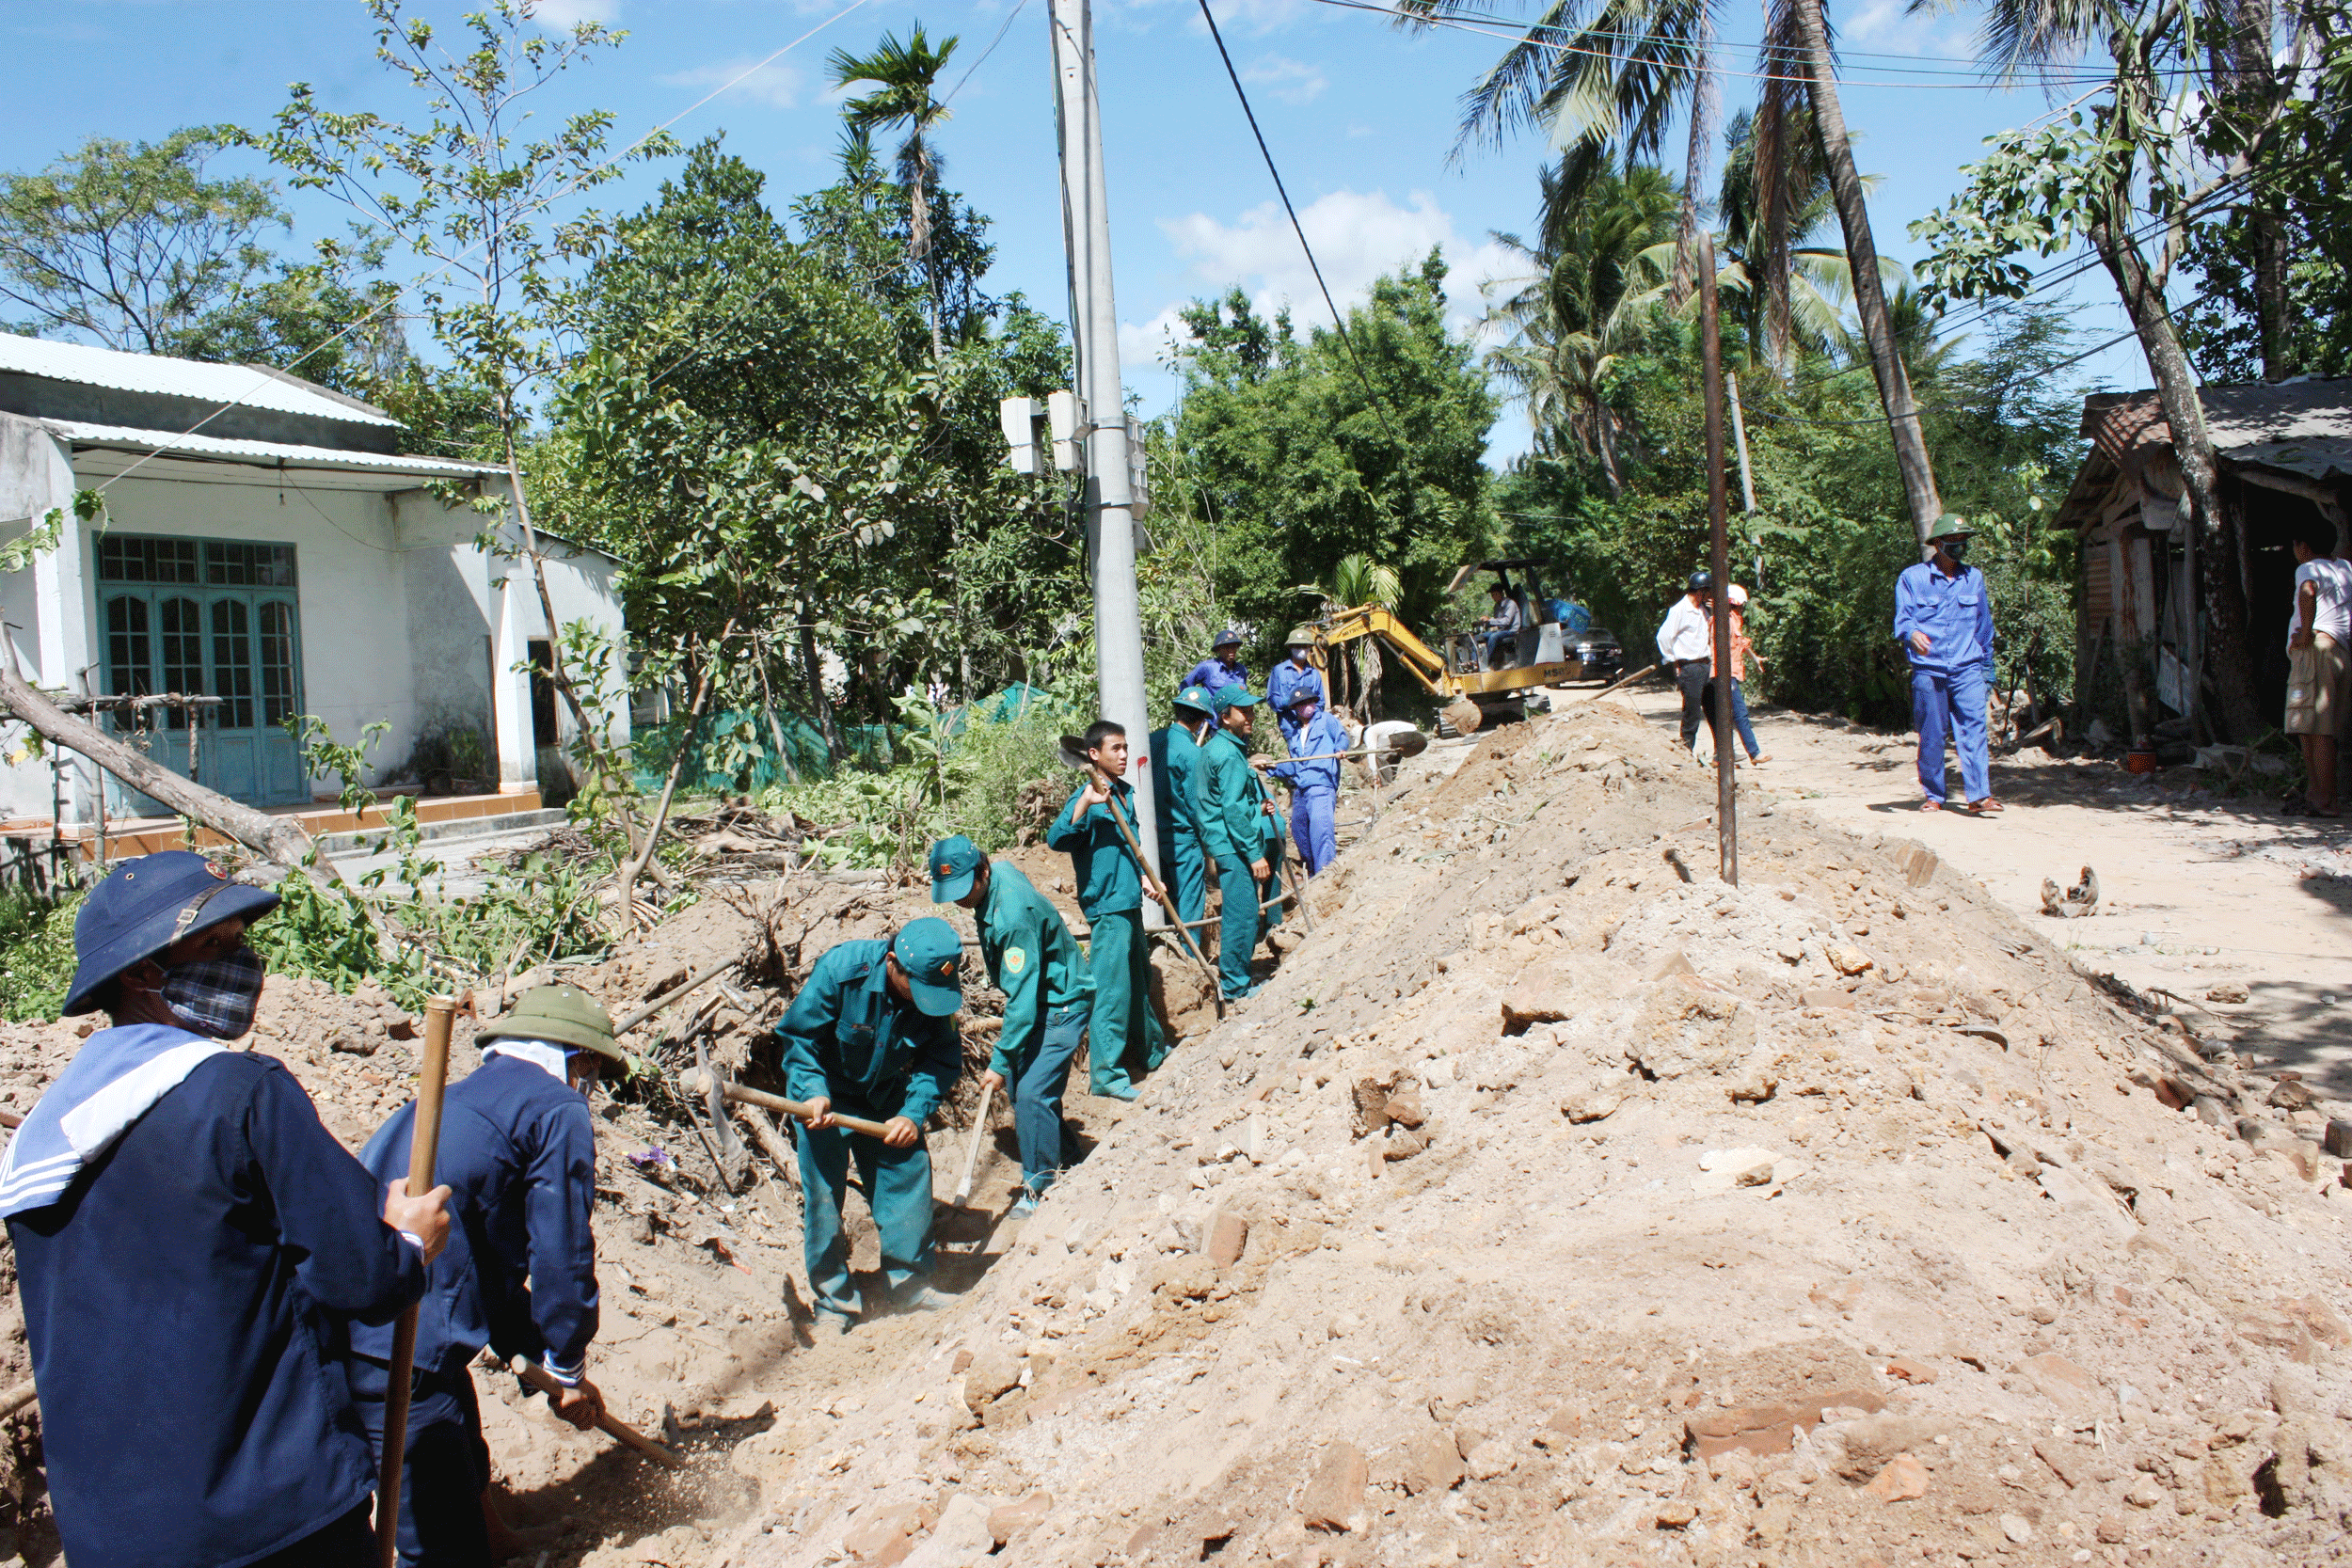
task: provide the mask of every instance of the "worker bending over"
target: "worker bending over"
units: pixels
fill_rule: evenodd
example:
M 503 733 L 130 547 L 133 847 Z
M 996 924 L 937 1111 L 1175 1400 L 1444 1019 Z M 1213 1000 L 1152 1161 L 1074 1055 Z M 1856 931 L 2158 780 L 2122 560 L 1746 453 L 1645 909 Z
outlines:
M 603 1410 L 601 1393 L 584 1374 L 586 1352 L 599 1323 L 599 1296 L 592 1228 L 596 1158 L 588 1095 L 606 1057 L 624 1062 L 604 1006 L 576 986 L 548 984 L 524 991 L 511 1009 L 476 1032 L 483 1063 L 446 1091 L 434 1174 L 453 1190 L 451 1243 L 430 1270 L 430 1286 L 420 1307 L 400 1504 L 399 1557 L 412 1568 L 486 1568 L 511 1542 L 489 1502 L 490 1462 L 469 1364 L 488 1345 L 505 1362 L 519 1354 L 541 1366 L 563 1388 L 549 1396 L 553 1412 L 582 1431 L 593 1428 Z M 393 1333 L 389 1327 L 354 1327 L 346 1370 L 353 1399 L 373 1444 L 382 1447 Z M 365 1147 L 361 1161 L 387 1184 L 407 1168 L 417 1110 L 414 1101 L 394 1113 Z
M 1302 694 L 1295 704 L 1292 717 L 1297 737 L 1292 742 L 1293 757 L 1271 767 L 1267 772 L 1289 783 L 1294 792 L 1290 829 L 1309 878 L 1317 875 L 1337 854 L 1335 818 L 1342 754 L 1350 747 L 1350 736 L 1340 719 L 1321 707 L 1311 694 Z
M 1158 780 L 1153 793 L 1161 872 L 1183 922 L 1197 927 L 1206 914 L 1206 857 L 1198 825 L 1201 741 L 1211 726 L 1211 696 L 1204 688 L 1189 685 L 1177 693 L 1171 723 L 1151 734 L 1151 756 Z
M 1236 686 L 1217 693 L 1219 729 L 1204 742 L 1200 821 L 1204 844 L 1218 868 L 1220 894 L 1220 989 L 1226 1001 L 1255 994 L 1249 967 L 1257 943 L 1272 922 L 1264 906 L 1274 890 L 1280 853 L 1281 827 L 1265 784 L 1253 767 L 1246 747 L 1254 732 L 1254 712 L 1259 697 Z
M 27 1115 L 0 1164 L 0 1211 L 8 1219 L 40 1408 L 47 1485 L 64 1550 L 76 1568 L 323 1568 L 373 1560 L 368 1512 L 377 1470 L 336 1364 L 346 1323 L 388 1323 L 426 1291 L 426 1266 L 449 1235 L 446 1187 L 411 1198 L 398 1180 L 389 1196 L 321 1124 L 308 1095 L 277 1059 L 223 1045 L 248 1032 L 264 980 L 263 960 L 244 942 L 247 924 L 278 906 L 278 895 L 237 883 L 198 853 L 169 850 L 122 863 L 88 896 L 75 919 L 76 969 L 61 1012 L 109 1014 Z
M 946 921 L 928 917 L 910 922 L 890 940 L 852 940 L 836 944 L 820 957 L 777 1028 L 789 1096 L 809 1106 L 798 1132 L 805 1258 L 818 1326 L 846 1334 L 864 1313 L 862 1297 L 851 1282 L 843 1216 L 849 1166 L 855 1159 L 879 1236 L 882 1265 L 893 1307 L 900 1310 L 935 1310 L 953 1302 L 927 1283 L 931 1265 L 932 1177 L 921 1128 L 961 1069 L 961 1043 L 952 1019 L 961 1006 L 961 939 Z M 840 1113 L 884 1122 L 883 1139 L 851 1132 L 838 1124 Z
M 1149 957 L 1140 907 L 1147 887 L 1156 899 L 1160 887 L 1139 857 L 1133 787 L 1124 781 L 1129 748 L 1124 728 L 1103 719 L 1089 728 L 1082 744 L 1091 765 L 1087 784 L 1073 793 L 1046 834 L 1047 846 L 1071 854 L 1080 906 L 1089 924 L 1089 955 L 1095 997 L 1089 1023 L 1090 1093 L 1124 1101 L 1137 1098 L 1133 1079 L 1160 1066 L 1169 1043 L 1149 996 Z
M 1321 705 L 1327 702 L 1322 673 L 1312 665 L 1313 631 L 1303 625 L 1293 631 L 1285 661 L 1274 667 L 1267 683 L 1266 703 L 1276 716 L 1286 743 L 1294 755 L 1303 752 L 1297 739 L 1299 722 L 1293 715 L 1299 702 L 1311 700 Z
M 1063 1094 L 1072 1061 L 1087 1028 L 1094 990 L 1084 958 L 1060 915 L 1015 865 L 993 863 L 968 838 L 959 835 L 934 844 L 930 853 L 933 902 L 952 902 L 973 911 L 988 977 L 1006 996 L 1003 1025 L 981 1084 L 1012 1096 L 1024 1181 L 1011 1216 L 1025 1218 L 1064 1166 Z

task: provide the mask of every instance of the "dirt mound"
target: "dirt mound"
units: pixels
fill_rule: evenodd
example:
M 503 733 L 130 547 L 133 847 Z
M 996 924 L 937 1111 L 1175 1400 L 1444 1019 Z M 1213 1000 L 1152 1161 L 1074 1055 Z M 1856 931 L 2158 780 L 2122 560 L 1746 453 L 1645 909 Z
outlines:
M 1486 736 L 1453 776 L 1422 784 L 1316 884 L 1313 932 L 1249 1006 L 1179 1054 L 951 1316 L 931 1323 L 848 1409 L 793 1413 L 804 1458 L 752 1464 L 763 1500 L 708 1561 L 970 1563 L 994 1547 L 1023 1562 L 1861 1561 L 2001 1556 L 2016 1561 L 2328 1560 L 2344 1549 L 2345 1191 L 2315 1142 L 2327 1109 L 2247 1077 L 2090 985 L 2040 938 L 1908 842 L 1850 839 L 1761 812 L 1743 824 L 1741 887 L 1716 880 L 1710 781 L 1630 713 L 1607 704 Z

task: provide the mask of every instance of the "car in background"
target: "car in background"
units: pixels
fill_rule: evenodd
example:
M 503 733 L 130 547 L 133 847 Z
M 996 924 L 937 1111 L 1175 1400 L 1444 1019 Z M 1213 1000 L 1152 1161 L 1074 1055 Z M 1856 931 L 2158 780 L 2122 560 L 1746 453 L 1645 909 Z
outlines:
M 1624 657 L 1621 644 L 1615 634 L 1607 628 L 1594 626 L 1575 637 L 1567 648 L 1570 657 L 1582 662 L 1584 677 L 1614 680 L 1623 673 Z

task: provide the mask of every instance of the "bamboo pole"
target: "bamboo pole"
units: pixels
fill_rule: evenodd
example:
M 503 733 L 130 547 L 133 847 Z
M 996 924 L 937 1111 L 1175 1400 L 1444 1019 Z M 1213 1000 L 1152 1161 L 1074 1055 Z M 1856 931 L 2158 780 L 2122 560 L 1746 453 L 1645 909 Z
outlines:
M 1711 236 L 1702 231 L 1698 237 L 1700 270 L 1701 340 L 1706 402 L 1705 436 L 1708 494 L 1714 681 L 1713 725 L 1717 779 L 1720 876 L 1725 884 L 1738 885 L 1736 794 L 1731 689 L 1734 653 L 1729 626 L 1730 610 L 1724 392 L 1717 284 Z

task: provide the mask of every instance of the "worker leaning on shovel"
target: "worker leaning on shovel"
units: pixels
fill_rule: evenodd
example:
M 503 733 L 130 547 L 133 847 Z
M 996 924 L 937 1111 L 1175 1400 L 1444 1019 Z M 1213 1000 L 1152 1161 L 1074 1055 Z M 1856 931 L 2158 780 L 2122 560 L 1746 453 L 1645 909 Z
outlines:
M 1260 699 L 1245 688 L 1230 687 L 1216 693 L 1220 728 L 1203 744 L 1200 819 L 1204 844 L 1218 867 L 1220 894 L 1220 985 L 1226 1000 L 1237 1000 L 1255 993 L 1249 967 L 1257 943 L 1279 913 L 1263 908 L 1277 885 L 1283 831 L 1266 785 L 1254 768 L 1247 748 L 1254 730 L 1254 709 Z
M 803 1204 L 804 1257 L 820 1327 L 847 1334 L 863 1314 L 862 1297 L 851 1281 L 842 1212 L 849 1168 L 855 1159 L 876 1227 L 893 1308 L 933 1311 L 954 1301 L 927 1283 L 931 1266 L 932 1176 L 921 1128 L 961 1069 L 961 1040 L 952 1019 L 961 1006 L 961 939 L 946 921 L 928 917 L 910 922 L 891 939 L 844 941 L 822 954 L 777 1028 L 789 1096 L 810 1107 L 798 1133 Z M 884 1122 L 884 1138 L 848 1132 L 835 1118 L 839 1113 Z
M 275 1058 L 224 1046 L 249 1030 L 264 980 L 263 961 L 244 941 L 248 923 L 278 906 L 278 895 L 236 883 L 199 854 L 171 850 L 123 863 L 90 894 L 74 922 L 77 966 L 62 1012 L 109 1014 L 28 1115 L 0 1164 L 0 1212 L 8 1217 L 41 1411 L 48 1486 L 64 1549 L 75 1568 L 297 1568 L 373 1560 L 369 1511 L 377 1467 L 336 1364 L 346 1323 L 387 1323 L 426 1291 L 426 1266 L 449 1236 L 446 1186 L 411 1198 L 402 1180 L 384 1189 L 325 1129 L 303 1088 Z
M 1061 916 L 1014 864 L 993 864 L 968 838 L 959 835 L 935 843 L 930 856 L 934 903 L 953 902 L 973 911 L 989 978 L 1006 996 L 1002 1027 L 982 1083 L 994 1090 L 1011 1089 L 1024 1183 L 1010 1217 L 1026 1218 L 1064 1166 L 1063 1094 L 1071 1064 L 1086 1031 L 1095 989 L 1085 960 Z
M 1128 738 L 1122 725 L 1102 719 L 1089 727 L 1080 744 L 1091 767 L 1086 784 L 1073 792 L 1045 835 L 1046 845 L 1072 856 L 1079 906 L 1089 923 L 1089 959 L 1095 998 L 1089 1022 L 1090 1093 L 1129 1102 L 1138 1097 L 1133 1079 L 1160 1066 L 1170 1046 L 1149 996 L 1149 956 L 1141 909 L 1146 884 L 1156 885 L 1139 857 L 1134 787 L 1123 779 L 1128 766 Z
M 490 1463 L 469 1363 L 487 1345 L 505 1362 L 519 1354 L 540 1364 L 563 1390 L 549 1397 L 556 1415 L 586 1431 L 602 1412 L 601 1393 L 584 1374 L 586 1352 L 599 1323 L 599 1298 L 592 1222 L 596 1196 L 594 1124 L 587 1097 L 605 1058 L 625 1062 L 604 1006 L 576 986 L 548 984 L 524 991 L 513 1008 L 477 1031 L 483 1064 L 445 1092 L 435 1174 L 453 1190 L 451 1244 L 435 1263 L 419 1314 L 401 1498 L 399 1557 L 413 1568 L 482 1568 L 522 1545 L 498 1519 L 488 1495 Z M 381 1448 L 393 1330 L 355 1326 L 346 1370 L 355 1403 L 373 1443 Z M 416 1112 L 414 1101 L 395 1113 L 366 1145 L 361 1160 L 384 1182 L 407 1168 Z

